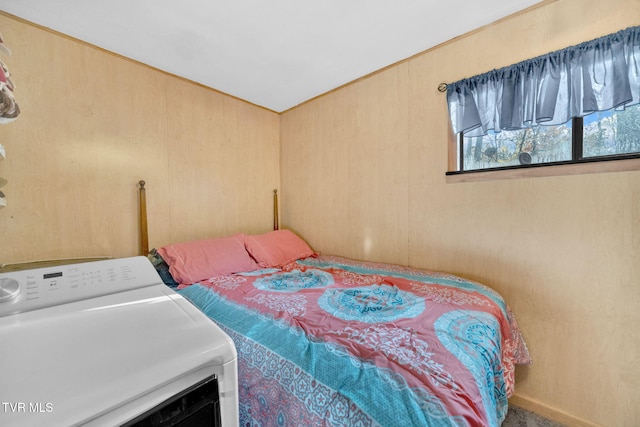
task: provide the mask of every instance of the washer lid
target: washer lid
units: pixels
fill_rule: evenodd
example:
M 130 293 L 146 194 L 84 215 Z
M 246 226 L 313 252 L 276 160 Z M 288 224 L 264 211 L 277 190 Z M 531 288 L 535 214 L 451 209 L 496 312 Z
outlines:
M 0 273 L 0 317 L 49 307 L 144 287 L 163 283 L 148 258 L 141 256 L 127 258 L 111 259 L 82 263 L 46 267 L 34 269 L 13 271 L 5 273 Z
M 207 365 L 220 365 L 236 359 L 236 352 L 232 341 L 222 330 L 184 298 L 162 284 L 151 286 L 8 316 L 0 318 L 0 425 L 72 425 L 79 424 L 133 400 L 186 374 Z

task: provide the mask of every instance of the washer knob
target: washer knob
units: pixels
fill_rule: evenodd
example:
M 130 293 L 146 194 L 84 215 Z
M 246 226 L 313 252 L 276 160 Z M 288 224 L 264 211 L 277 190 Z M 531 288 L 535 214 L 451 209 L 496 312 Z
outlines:
M 8 278 L 0 278 L 0 303 L 9 301 L 18 295 L 20 290 L 20 283 L 14 279 Z

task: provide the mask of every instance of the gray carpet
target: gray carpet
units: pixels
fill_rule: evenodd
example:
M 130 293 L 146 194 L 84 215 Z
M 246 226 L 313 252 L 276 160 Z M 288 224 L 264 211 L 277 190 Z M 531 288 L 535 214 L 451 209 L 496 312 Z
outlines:
M 567 427 L 538 415 L 515 406 L 511 405 L 509 407 L 508 413 L 501 427 Z

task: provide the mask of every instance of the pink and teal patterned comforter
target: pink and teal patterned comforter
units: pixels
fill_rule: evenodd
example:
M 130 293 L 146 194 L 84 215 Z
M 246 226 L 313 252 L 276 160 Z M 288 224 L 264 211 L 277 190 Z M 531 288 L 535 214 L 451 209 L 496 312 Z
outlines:
M 342 258 L 322 256 L 296 261 L 279 270 L 267 270 L 214 278 L 179 291 L 226 331 L 235 342 L 238 355 L 240 426 L 499 426 L 506 414 L 508 399 L 514 388 L 514 365 L 530 363 L 528 352 L 514 318 L 501 296 L 486 286 L 451 275 L 385 264 L 360 262 Z

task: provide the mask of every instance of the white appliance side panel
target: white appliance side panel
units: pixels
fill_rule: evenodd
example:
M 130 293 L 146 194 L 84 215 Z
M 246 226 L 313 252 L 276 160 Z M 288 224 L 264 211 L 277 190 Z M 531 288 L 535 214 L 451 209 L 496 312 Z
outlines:
M 0 425 L 73 425 L 83 423 L 125 404 L 204 366 L 223 365 L 236 359 L 236 352 L 232 340 L 209 319 L 182 297 L 162 284 L 132 290 L 0 318 Z

